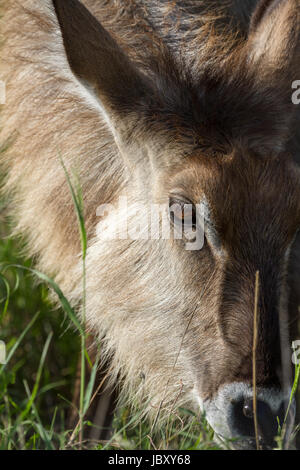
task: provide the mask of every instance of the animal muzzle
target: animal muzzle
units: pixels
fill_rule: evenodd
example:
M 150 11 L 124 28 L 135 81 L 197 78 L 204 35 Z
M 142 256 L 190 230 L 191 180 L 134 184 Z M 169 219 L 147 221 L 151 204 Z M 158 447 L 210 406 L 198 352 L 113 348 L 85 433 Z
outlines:
M 207 420 L 217 434 L 218 441 L 234 449 L 257 449 L 257 443 L 260 449 L 271 449 L 277 446 L 276 437 L 280 436 L 281 429 L 284 423 L 285 433 L 283 440 L 283 445 L 288 448 L 292 427 L 294 422 L 295 408 L 294 402 L 291 404 L 287 418 L 285 420 L 289 399 L 289 395 L 276 388 L 258 388 L 256 396 L 256 427 L 254 418 L 253 393 L 252 387 L 246 383 L 236 382 L 237 383 L 227 384 L 221 387 L 213 399 L 204 401 L 203 405 Z

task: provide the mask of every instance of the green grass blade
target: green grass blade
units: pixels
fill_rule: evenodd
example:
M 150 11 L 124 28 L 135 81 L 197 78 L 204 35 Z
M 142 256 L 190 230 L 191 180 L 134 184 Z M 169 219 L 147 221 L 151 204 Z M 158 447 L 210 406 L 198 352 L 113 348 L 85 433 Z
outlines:
M 98 371 L 99 359 L 99 355 L 98 355 L 94 364 L 91 371 L 89 382 L 86 389 L 85 394 L 83 408 L 83 416 L 85 415 L 88 409 L 89 408 L 93 390 L 95 384 L 97 369 Z
M 60 158 L 61 163 L 63 168 L 73 201 L 78 219 L 80 232 L 82 251 L 83 258 L 87 257 L 86 256 L 87 246 L 87 237 L 86 233 L 85 226 L 83 211 L 83 202 L 82 193 L 80 189 L 79 181 L 77 181 L 76 188 L 76 192 L 75 190 L 68 172 L 62 158 Z
M 43 368 L 45 361 L 46 357 L 53 334 L 54 333 L 50 332 L 47 339 L 42 352 L 40 363 L 38 369 L 37 375 L 33 389 L 31 395 L 24 411 L 21 413 L 20 420 L 23 421 L 30 411 L 32 407 L 32 405 L 37 395 L 41 377 Z
M 0 370 L 0 374 L 2 373 L 13 356 L 15 352 L 19 346 L 21 342 L 27 333 L 31 328 L 39 316 L 41 312 L 37 312 L 24 330 L 21 334 L 18 339 L 14 345 L 8 353 L 6 360 L 6 363 L 1 366 Z
M 11 264 L 6 266 L 7 269 L 12 267 L 27 271 L 37 276 L 41 280 L 48 284 L 54 291 L 57 295 L 63 309 L 68 316 L 71 321 L 79 331 L 83 335 L 83 330 L 81 325 L 73 309 L 61 290 L 57 284 L 49 277 L 43 273 L 35 269 L 20 265 L 15 265 Z
M 10 286 L 6 278 L 1 274 L 0 273 L 0 278 L 2 281 L 5 287 L 6 291 L 6 295 L 5 299 L 2 299 L 2 301 L 5 300 L 2 312 L 0 316 L 0 322 L 1 324 L 7 312 L 8 307 L 9 303 L 10 293 Z

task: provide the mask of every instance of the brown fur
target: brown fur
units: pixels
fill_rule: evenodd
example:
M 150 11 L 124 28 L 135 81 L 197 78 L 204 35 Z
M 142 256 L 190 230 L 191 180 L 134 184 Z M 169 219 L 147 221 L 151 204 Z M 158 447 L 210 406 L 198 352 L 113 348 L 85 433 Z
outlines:
M 299 171 L 290 152 L 294 141 L 295 112 L 291 100 L 291 82 L 299 76 L 299 3 L 295 0 L 285 2 L 263 15 L 261 5 L 248 35 L 248 27 L 255 2 L 227 2 L 219 9 L 214 1 L 210 10 L 201 2 L 172 2 L 173 10 L 167 2 L 129 1 L 83 1 L 95 18 L 73 0 L 52 2 L 6 0 L 3 4 L 1 68 L 1 78 L 7 82 L 7 102 L 1 113 L 1 144 L 8 147 L 1 158 L 9 174 L 5 189 L 13 193 L 16 230 L 27 235 L 29 251 L 36 256 L 39 267 L 54 277 L 76 306 L 81 298 L 81 273 L 79 236 L 72 202 L 59 157 L 63 157 L 68 169 L 75 168 L 79 173 L 83 190 L 89 246 L 87 260 L 87 313 L 89 326 L 102 337 L 112 364 L 112 376 L 126 383 L 125 390 L 156 411 L 163 396 L 165 410 L 171 409 L 176 398 L 178 405 L 193 402 L 195 392 L 204 399 L 213 396 L 222 384 L 241 380 L 251 382 L 254 281 L 256 269 L 261 272 L 260 327 L 258 354 L 258 384 L 278 385 L 281 377 L 275 374 L 281 362 L 279 320 L 286 284 L 286 253 L 292 242 L 300 222 Z M 168 202 L 170 192 L 179 189 L 195 204 L 205 195 L 222 248 L 221 256 L 209 237 L 200 252 L 186 252 L 180 240 L 102 242 L 96 238 L 96 207 L 126 194 L 130 202 Z M 102 115 L 93 103 L 95 93 L 105 111 Z M 90 85 L 86 92 L 77 80 Z

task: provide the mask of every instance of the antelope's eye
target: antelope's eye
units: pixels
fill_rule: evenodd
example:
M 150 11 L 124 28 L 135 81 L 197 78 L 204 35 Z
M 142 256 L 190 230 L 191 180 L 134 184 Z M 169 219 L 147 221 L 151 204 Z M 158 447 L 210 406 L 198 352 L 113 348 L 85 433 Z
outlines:
M 196 229 L 196 209 L 195 205 L 190 202 L 170 198 L 169 203 L 169 214 L 171 222 L 175 225 L 181 227 L 186 230 L 187 229 Z

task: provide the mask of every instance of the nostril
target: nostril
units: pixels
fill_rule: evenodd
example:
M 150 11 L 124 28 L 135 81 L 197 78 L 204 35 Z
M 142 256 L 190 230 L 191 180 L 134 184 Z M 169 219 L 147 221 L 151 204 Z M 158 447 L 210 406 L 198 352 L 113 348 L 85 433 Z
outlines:
M 253 418 L 253 405 L 252 400 L 248 399 L 250 400 L 245 400 L 243 408 L 243 413 L 246 418 Z
M 274 444 L 274 439 L 278 432 L 278 428 L 277 413 L 273 413 L 269 405 L 262 401 L 258 401 L 257 406 L 257 414 L 258 420 L 259 434 L 262 435 L 264 440 L 269 444 Z
M 232 404 L 230 419 L 231 423 L 231 427 L 235 430 L 236 434 L 240 436 L 255 437 L 254 423 L 253 416 L 253 407 L 251 399 L 241 400 L 237 401 Z
M 231 419 L 234 428 L 240 436 L 246 436 L 255 438 L 254 420 L 253 399 L 248 397 L 233 404 Z M 277 414 L 274 414 L 270 407 L 266 402 L 257 399 L 257 411 L 258 431 L 261 442 L 271 446 L 274 444 L 274 438 L 278 431 L 278 422 L 276 418 Z

